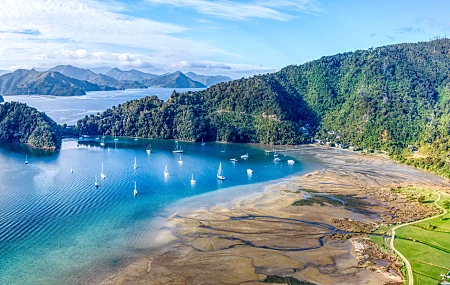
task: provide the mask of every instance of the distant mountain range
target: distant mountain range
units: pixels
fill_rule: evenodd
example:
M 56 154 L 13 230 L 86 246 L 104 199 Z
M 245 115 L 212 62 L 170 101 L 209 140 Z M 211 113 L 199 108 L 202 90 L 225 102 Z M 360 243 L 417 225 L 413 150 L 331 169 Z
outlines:
M 99 91 L 103 89 L 95 84 L 89 82 L 68 77 L 58 72 L 50 71 L 41 72 L 33 69 L 31 70 L 20 69 L 0 76 L 0 93 L 6 95 L 24 95 L 31 94 L 54 95 L 67 96 L 84 95 L 86 91 Z
M 218 75 L 214 76 L 211 76 L 199 75 L 192 72 L 187 72 L 185 75 L 191 79 L 199 82 L 203 84 L 208 87 L 219 83 L 231 81 L 233 79 L 232 78 L 225 76 Z
M 154 87 L 175 88 L 205 88 L 207 86 L 197 81 L 192 80 L 181 72 L 178 71 L 170 74 L 166 74 L 142 81 L 144 82 L 142 83 L 150 87 Z
M 186 75 L 179 71 L 162 75 L 158 75 L 142 72 L 134 69 L 126 71 L 115 68 L 110 69 L 106 74 L 96 73 L 89 69 L 84 69 L 69 65 L 58 65 L 46 71 L 28 70 L 22 69 L 0 76 L 0 94 L 11 95 L 37 94 L 44 95 L 59 95 L 63 96 L 84 95 L 86 91 L 91 91 L 145 88 L 152 87 L 175 88 L 204 88 L 221 82 L 230 81 L 231 78 L 224 76 L 210 76 L 198 75 L 192 72 L 187 73 Z

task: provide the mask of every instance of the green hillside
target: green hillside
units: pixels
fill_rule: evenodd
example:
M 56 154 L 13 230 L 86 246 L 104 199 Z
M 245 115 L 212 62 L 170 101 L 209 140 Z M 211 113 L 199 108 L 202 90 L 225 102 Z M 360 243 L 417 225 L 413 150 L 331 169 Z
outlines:
M 275 144 L 290 144 L 310 141 L 314 138 L 374 150 L 385 151 L 395 159 L 420 167 L 426 168 L 448 176 L 450 172 L 448 165 L 448 152 L 450 121 L 449 109 L 450 91 L 450 40 L 442 39 L 434 41 L 409 44 L 400 44 L 324 57 L 301 65 L 288 66 L 278 72 L 217 84 L 203 91 L 182 93 L 174 93 L 167 103 L 159 102 L 150 106 L 149 101 L 155 102 L 156 98 L 129 102 L 102 114 L 81 120 L 77 126 L 84 131 L 89 124 L 89 133 L 113 132 L 113 128 L 122 135 L 135 135 L 151 137 L 197 140 L 201 138 L 232 142 L 255 142 Z

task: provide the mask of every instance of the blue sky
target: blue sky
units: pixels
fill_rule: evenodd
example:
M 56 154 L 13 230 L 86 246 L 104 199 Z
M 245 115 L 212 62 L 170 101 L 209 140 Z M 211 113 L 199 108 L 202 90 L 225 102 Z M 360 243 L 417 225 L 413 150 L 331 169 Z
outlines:
M 134 68 L 153 73 L 163 73 L 177 70 L 192 71 L 202 74 L 223 74 L 235 78 L 273 71 L 290 64 L 300 64 L 327 55 L 403 42 L 427 41 L 437 36 L 450 36 L 450 21 L 448 17 L 450 1 L 353 1 L 297 0 L 140 0 L 134 1 L 114 0 L 0 0 L 0 69 L 14 70 L 18 68 L 49 67 L 59 64 L 71 64 L 76 66 L 90 68 L 107 66 L 128 69 Z

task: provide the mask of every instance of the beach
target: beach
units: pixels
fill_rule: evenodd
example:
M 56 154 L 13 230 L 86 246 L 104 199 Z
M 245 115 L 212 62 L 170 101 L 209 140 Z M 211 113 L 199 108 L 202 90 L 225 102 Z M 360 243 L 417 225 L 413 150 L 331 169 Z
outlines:
M 161 247 L 149 256 L 135 260 L 99 284 L 110 284 L 267 284 L 276 276 L 290 277 L 313 284 L 403 284 L 397 260 L 373 248 L 367 236 L 381 225 L 407 222 L 436 214 L 436 209 L 409 199 L 391 190 L 400 187 L 426 187 L 447 191 L 447 181 L 438 176 L 394 162 L 383 157 L 366 155 L 329 148 L 310 146 L 300 146 L 294 151 L 288 151 L 289 155 L 296 157 L 311 156 L 321 161 L 323 168 L 301 176 L 294 176 L 264 184 L 259 193 L 236 199 L 231 203 L 219 203 L 215 205 L 207 205 L 186 211 L 174 211 L 167 220 L 165 225 L 155 236 Z

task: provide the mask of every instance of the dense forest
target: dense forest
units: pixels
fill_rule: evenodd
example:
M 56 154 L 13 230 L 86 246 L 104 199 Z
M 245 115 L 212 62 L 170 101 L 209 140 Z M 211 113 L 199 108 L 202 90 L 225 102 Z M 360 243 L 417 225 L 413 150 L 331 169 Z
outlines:
M 31 147 L 54 151 L 55 150 L 59 150 L 61 146 L 61 136 L 62 132 L 60 127 L 51 119 L 43 113 L 38 111 L 34 108 L 27 106 L 26 104 L 14 102 L 8 102 L 0 104 L 0 142 L 5 143 L 25 143 Z
M 277 72 L 218 84 L 202 91 L 181 93 L 174 92 L 167 103 L 152 97 L 131 101 L 94 116 L 87 117 L 77 122 L 77 130 L 90 134 L 112 134 L 159 138 L 173 138 L 187 140 L 214 140 L 232 142 L 257 142 L 271 144 L 293 144 L 311 141 L 313 138 L 371 150 L 385 151 L 395 159 L 449 176 L 450 172 L 448 149 L 450 142 L 450 40 L 441 39 L 433 41 L 408 44 L 400 44 L 328 56 L 300 65 L 288 66 Z

